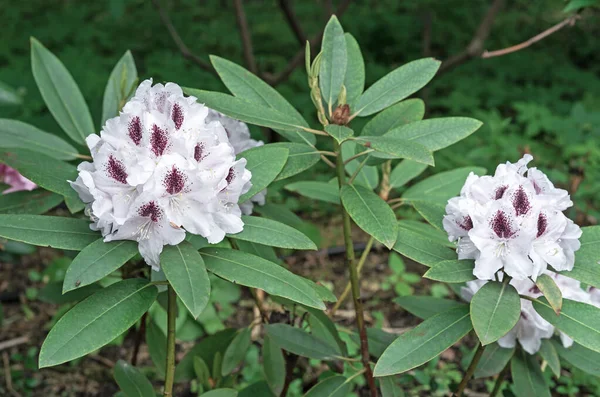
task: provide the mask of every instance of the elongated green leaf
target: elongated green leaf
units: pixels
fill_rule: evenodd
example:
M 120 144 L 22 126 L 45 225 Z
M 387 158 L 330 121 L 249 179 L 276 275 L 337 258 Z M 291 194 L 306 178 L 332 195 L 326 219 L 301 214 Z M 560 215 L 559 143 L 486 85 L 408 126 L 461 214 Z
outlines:
M 452 249 L 456 249 L 456 243 L 449 241 L 447 233 L 436 228 L 424 222 L 411 220 L 400 220 L 398 223 L 398 227 L 403 229 L 407 229 L 415 232 L 425 238 L 433 241 L 440 245 L 448 247 Z
M 486 347 L 476 368 L 474 376 L 476 378 L 483 378 L 493 376 L 501 372 L 512 357 L 515 351 L 514 347 L 509 349 L 501 347 L 496 343 Z
M 71 263 L 65 275 L 63 286 L 63 293 L 91 284 L 103 278 L 119 268 L 138 253 L 138 243 L 126 240 L 110 242 L 105 242 L 100 238 L 83 249 L 75 258 Z
M 291 327 L 290 325 L 278 323 L 280 324 L 270 324 L 265 327 L 268 336 L 278 345 L 283 349 L 297 355 L 305 357 L 323 360 L 332 359 L 339 355 L 332 346 L 299 328 Z
M 225 376 L 231 373 L 244 359 L 251 344 L 251 328 L 245 328 L 239 331 L 225 351 L 221 369 L 221 375 Z
M 450 249 L 434 241 L 424 237 L 415 231 L 404 228 L 399 228 L 398 233 L 397 240 L 393 248 L 397 252 L 417 262 L 429 267 L 433 267 L 443 261 L 452 260 L 456 260 L 456 253 Z
M 369 189 L 374 190 L 379 184 L 379 175 L 378 168 L 374 166 L 364 166 L 358 173 L 354 180 L 354 184 L 359 184 L 369 188 Z M 353 141 L 348 140 L 341 146 L 342 156 L 345 161 L 355 154 L 357 154 L 357 150 L 360 152 L 365 150 L 362 146 Z M 359 167 L 364 158 L 357 158 L 345 164 L 345 169 L 348 175 L 353 175 Z M 367 162 L 368 165 L 373 158 L 369 158 Z
M 102 289 L 102 287 L 97 284 L 92 284 L 73 291 L 68 292 L 64 294 L 62 292 L 62 283 L 59 281 L 49 283 L 39 290 L 37 297 L 38 300 L 56 305 L 62 305 L 62 304 L 79 302 Z
M 417 211 L 428 223 L 436 228 L 441 231 L 444 231 L 443 224 L 443 218 L 445 214 L 445 203 L 438 202 L 434 201 L 424 200 L 414 200 L 409 202 Z
M 324 312 L 311 308 L 306 308 L 309 314 L 308 321 L 312 334 L 318 338 L 328 343 L 335 348 L 340 356 L 347 356 L 347 351 L 346 346 L 341 339 L 334 323 Z
M 419 318 L 423 319 L 427 319 L 436 315 L 458 307 L 467 307 L 466 304 L 456 301 L 428 296 L 402 296 L 394 299 L 395 304 L 396 303 L 405 310 Z
M 563 299 L 563 304 L 561 314 L 557 315 L 546 299 L 542 297 L 537 301 L 533 303 L 534 308 L 544 319 L 569 336 L 576 342 L 587 348 L 600 353 L 600 309 L 591 305 L 566 299 Z
M 438 281 L 449 283 L 462 283 L 476 279 L 477 278 L 473 275 L 474 261 L 470 260 L 450 260 L 446 261 L 440 262 L 426 272 L 423 277 Z
M 325 306 L 317 293 L 300 278 L 282 267 L 259 257 L 239 251 L 224 249 L 207 248 L 200 251 L 205 261 L 207 269 L 220 277 L 235 283 L 264 290 L 268 293 L 290 299 L 290 300 L 323 310 Z
M 527 354 L 524 350 L 519 350 L 513 357 L 511 361 L 511 372 L 513 380 L 514 390 L 517 397 L 530 397 L 534 396 L 539 397 L 550 397 L 551 395 L 539 365 L 536 360 L 535 356 Z
M 398 227 L 394 214 L 388 204 L 372 191 L 360 185 L 345 185 L 341 188 L 340 195 L 344 207 L 350 216 L 359 227 L 389 248 L 393 246 L 396 240 Z
M 600 6 L 600 1 L 598 0 L 571 0 L 566 6 L 563 10 L 564 13 L 566 13 L 578 10 L 582 8 L 596 6 Z
M 215 357 L 218 353 L 222 356 L 234 337 L 236 330 L 230 328 L 218 332 L 203 339 L 199 342 L 195 344 L 193 348 L 187 352 L 187 353 L 177 366 L 175 373 L 175 381 L 178 382 L 189 381 L 195 377 L 194 364 L 194 357 L 199 356 L 206 364 L 211 369 L 214 365 Z
M 448 171 L 439 173 L 415 184 L 405 191 L 401 198 L 408 200 L 421 200 L 425 199 L 429 201 L 437 201 L 445 203 L 450 198 L 458 195 L 462 188 L 468 175 L 473 172 L 477 175 L 482 175 L 486 173 L 486 168 L 476 167 L 464 167 Z
M 321 50 L 322 54 L 320 63 L 319 80 L 321 93 L 323 98 L 330 106 L 335 103 L 345 79 L 347 63 L 347 53 L 346 42 L 343 30 L 336 16 L 332 15 L 324 30 Z
M 481 342 L 484 346 L 496 341 L 508 333 L 516 324 L 520 318 L 521 308 L 520 298 L 518 292 L 512 285 L 493 281 L 490 281 L 477 291 L 471 300 L 470 309 L 471 317 L 475 331 Z
M 7 148 L 19 148 L 42 153 L 50 157 L 62 160 L 72 160 L 77 157 L 78 151 L 71 144 L 56 136 L 43 131 L 29 124 L 24 123 L 18 120 L 0 119 L 0 138 L 1 146 Z
M 339 143 L 341 144 L 343 142 L 354 135 L 354 131 L 347 127 L 339 125 L 331 124 L 325 127 L 325 131 Z
M 276 397 L 272 392 L 268 385 L 265 381 L 259 381 L 250 385 L 239 392 L 238 397 L 253 397 L 257 396 L 266 397 Z
M 562 295 L 561 291 L 555 282 L 553 278 L 546 274 L 543 274 L 538 277 L 536 281 L 536 285 L 540 290 L 546 298 L 554 310 L 557 315 L 561 313 L 560 312 L 562 307 Z
M 246 167 L 252 174 L 252 185 L 251 189 L 240 197 L 239 202 L 243 202 L 265 189 L 270 183 L 274 181 L 285 165 L 288 157 L 288 149 L 282 147 L 260 146 L 245 151 L 236 156 L 239 158 L 244 158 L 248 161 Z
M 114 368 L 114 376 L 117 383 L 126 397 L 155 397 L 156 394 L 151 383 L 137 368 L 122 360 L 118 360 Z
M 339 189 L 336 184 L 323 182 L 303 181 L 289 184 L 285 186 L 285 189 L 299 194 L 306 197 L 335 204 L 340 204 L 340 198 Z
M 86 137 L 95 131 L 89 109 L 79 88 L 68 71 L 59 59 L 48 50 L 35 38 L 31 38 L 31 62 L 33 74 L 41 94 L 48 108 L 57 122 L 69 137 L 79 143 L 83 144 Z
M 11 214 L 30 214 L 35 215 L 42 214 L 59 205 L 64 199 L 63 197 L 51 192 L 37 189 L 32 191 L 25 191 L 13 192 L 9 194 L 0 195 L 0 213 Z
M 76 212 L 84 208 L 84 204 L 80 199 L 77 193 L 69 185 L 68 180 L 75 181 L 78 175 L 76 167 L 72 165 L 37 152 L 23 149 L 0 149 L 0 162 L 18 170 L 24 176 L 43 188 L 61 195 L 65 197 L 66 203 L 69 209 L 72 213 Z
M 160 378 L 164 378 L 166 371 L 166 359 L 167 355 L 166 346 L 167 340 L 165 335 L 160 328 L 156 325 L 154 321 L 150 320 L 146 325 L 146 334 L 145 332 L 146 342 L 151 359 L 157 370 Z
M 255 255 L 267 260 L 275 263 L 279 263 L 280 261 L 274 249 L 270 246 L 242 240 L 237 239 L 236 243 L 239 250 Z M 209 245 L 198 248 L 199 249 L 204 248 Z
M 236 397 L 238 396 L 238 392 L 234 389 L 228 388 L 223 388 L 221 389 L 216 389 L 202 394 L 202 397 Z
M 564 275 L 576 279 L 594 287 L 600 288 L 600 266 L 598 266 L 598 261 L 600 257 L 600 226 L 590 226 L 582 228 L 582 235 L 580 239 L 581 247 L 575 254 L 575 265 L 572 271 L 564 272 L 560 273 Z
M 104 92 L 101 125 L 104 125 L 108 119 L 118 116 L 119 112 L 129 97 L 129 95 L 134 93 L 138 78 L 136 66 L 131 52 L 127 50 L 114 67 L 107 82 Z
M 21 105 L 23 102 L 23 96 L 17 92 L 14 88 L 0 81 L 0 106 L 9 105 L 7 106 L 16 105 Z
M 281 135 L 293 142 L 312 144 L 316 141 L 314 135 L 303 130 L 303 126 L 289 116 L 274 109 L 222 93 L 201 90 L 190 88 L 183 88 L 184 92 L 197 98 L 199 102 L 204 104 L 209 107 L 235 119 L 252 124 L 272 128 Z
M 445 148 L 465 138 L 475 132 L 483 124 L 479 121 L 474 119 L 462 117 L 451 117 L 447 118 L 441 118 L 424 120 L 411 123 L 394 129 L 384 135 L 388 137 L 409 140 L 422 144 L 430 150 L 435 151 Z
M 406 100 L 389 107 L 378 114 L 365 125 L 361 131 L 361 135 L 368 136 L 381 136 L 393 129 L 403 125 L 417 121 L 422 120 L 425 112 L 425 106 L 423 100 L 414 98 Z
M 346 102 L 353 108 L 354 103 L 362 93 L 364 89 L 365 79 L 365 66 L 363 57 L 359 45 L 354 37 L 350 33 L 345 33 L 344 35 L 346 43 L 347 63 L 344 84 L 346 91 Z
M 164 272 L 168 280 L 177 294 L 194 318 L 197 318 L 202 312 L 208 303 L 210 295 L 210 283 L 203 259 L 195 248 L 189 242 L 183 242 L 175 246 L 165 246 L 160 257 L 161 268 Z
M 388 348 L 380 358 L 374 370 L 374 376 L 379 377 L 392 375 L 404 372 L 423 364 L 441 353 L 466 335 L 473 328 L 467 307 L 459 307 L 431 317 L 413 329 L 399 336 Z
M 396 159 L 400 158 L 407 159 L 423 163 L 429 165 L 434 165 L 433 153 L 423 145 L 406 140 L 390 138 L 386 136 L 362 136 L 355 139 L 364 146 L 376 150 L 370 155 L 375 157 L 389 159 Z
M 100 236 L 98 232 L 90 230 L 89 225 L 89 221 L 81 219 L 76 219 L 63 217 L 32 215 L 20 215 L 2 214 L 0 217 L 0 236 L 11 240 L 20 241 L 39 246 L 46 246 L 63 249 L 80 251 L 97 240 Z
M 334 375 L 323 380 L 318 383 L 309 390 L 303 397 L 346 397 L 350 390 L 351 384 L 347 383 L 347 378 L 343 376 L 339 375 Z
M 425 164 L 410 160 L 405 159 L 395 166 L 390 175 L 390 179 L 389 183 L 392 188 L 397 188 L 403 186 L 410 181 L 421 174 L 428 166 Z
M 158 292 L 156 287 L 148 284 L 148 280 L 136 279 L 128 279 L 117 283 L 92 295 L 80 303 L 68 312 L 57 322 L 48 335 L 41 348 L 39 359 L 40 368 L 56 365 L 75 359 L 91 352 L 107 344 L 125 331 L 141 317 L 155 300 Z
M 404 393 L 400 387 L 394 382 L 394 376 L 388 377 L 383 377 L 379 379 L 381 392 L 383 397 L 404 397 Z
M 320 155 L 317 149 L 304 144 L 288 142 L 282 142 L 266 145 L 264 145 L 270 147 L 279 147 L 287 149 L 289 153 L 287 160 L 283 168 L 274 181 L 285 179 L 300 173 L 310 168 L 320 160 Z
M 547 362 L 553 373 L 557 378 L 560 377 L 560 373 L 561 369 L 560 360 L 557 352 L 554 346 L 549 339 L 542 339 L 540 348 L 539 353 L 542 358 Z
M 596 376 L 600 376 L 600 353 L 587 349 L 575 342 L 570 348 L 565 348 L 559 341 L 551 340 L 552 345 L 558 353 L 560 357 L 575 367 L 589 374 Z
M 279 396 L 283 389 L 286 375 L 285 360 L 281 348 L 267 335 L 265 335 L 263 343 L 262 353 L 265 378 L 270 388 L 275 395 Z
M 241 216 L 244 223 L 244 228 L 242 232 L 235 234 L 229 235 L 229 237 L 242 240 L 249 241 L 275 247 L 294 249 L 316 250 L 317 248 L 313 241 L 302 233 L 295 229 L 282 223 L 270 219 L 251 216 Z
M 388 333 L 377 328 L 367 328 L 367 336 L 369 344 L 369 352 L 373 357 L 379 358 L 392 342 L 396 339 L 397 335 Z M 360 339 L 358 334 L 354 333 L 351 336 L 352 340 L 358 345 L 360 345 Z
M 376 82 L 363 93 L 359 99 L 356 106 L 358 112 L 358 116 L 364 117 L 376 113 L 405 98 L 419 90 L 424 86 L 433 78 L 441 63 L 433 58 L 426 58 L 410 62 L 391 72 Z

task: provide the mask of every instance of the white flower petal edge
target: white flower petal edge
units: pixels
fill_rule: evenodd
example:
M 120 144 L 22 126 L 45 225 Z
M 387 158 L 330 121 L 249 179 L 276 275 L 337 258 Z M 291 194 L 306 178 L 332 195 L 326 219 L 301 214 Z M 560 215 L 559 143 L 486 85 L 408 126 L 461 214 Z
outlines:
M 105 241 L 133 240 L 138 242 L 141 255 L 153 269 L 158 270 L 160 265 L 160 255 L 165 245 L 175 245 L 183 241 L 187 232 L 205 237 L 212 243 L 218 243 L 228 234 L 242 231 L 241 209 L 238 204 L 239 197 L 251 188 L 251 174 L 246 168 L 246 159 L 236 160 L 236 147 L 247 147 L 248 142 L 231 141 L 224 123 L 243 124 L 224 117 L 216 121 L 208 119 L 209 109 L 198 103 L 194 97 L 185 97 L 180 87 L 172 83 L 152 85 L 152 80 L 145 80 L 140 85 L 135 94 L 125 105 L 120 115 L 107 121 L 99 136 L 92 134 L 86 140 L 94 161 L 81 163 L 78 168 L 79 176 L 71 185 L 86 204 L 86 213 L 93 222 L 91 228 L 102 232 Z M 233 135 L 231 139 L 241 139 L 242 135 Z

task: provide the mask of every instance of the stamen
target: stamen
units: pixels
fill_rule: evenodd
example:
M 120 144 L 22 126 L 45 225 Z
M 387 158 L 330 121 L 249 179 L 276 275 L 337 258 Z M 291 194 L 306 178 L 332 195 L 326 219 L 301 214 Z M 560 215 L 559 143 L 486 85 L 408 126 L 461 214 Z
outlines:
M 174 166 L 170 169 L 172 170 L 168 172 L 163 180 L 163 185 L 168 193 L 172 195 L 179 193 L 184 189 L 185 183 L 188 179 L 186 175 Z
M 113 179 L 121 183 L 126 184 L 128 175 L 125 167 L 123 163 L 115 158 L 113 155 L 110 155 L 108 159 L 108 163 L 106 166 L 106 170 L 109 176 Z
M 150 219 L 154 222 L 158 222 L 158 221 L 162 216 L 162 211 L 158 205 L 153 201 L 150 202 L 142 206 L 138 209 L 138 214 L 143 217 L 150 217 Z
M 157 156 L 161 156 L 166 148 L 168 143 L 168 139 L 166 131 L 160 128 L 155 124 L 152 127 L 152 133 L 150 139 L 151 149 L 153 153 Z
M 139 146 L 140 143 L 142 138 L 142 129 L 141 122 L 140 118 L 136 116 L 129 122 L 128 129 L 128 134 L 129 136 L 135 144 L 135 145 Z
M 183 112 L 182 109 L 178 103 L 174 104 L 172 109 L 171 118 L 173 121 L 177 130 L 179 130 L 184 120 Z

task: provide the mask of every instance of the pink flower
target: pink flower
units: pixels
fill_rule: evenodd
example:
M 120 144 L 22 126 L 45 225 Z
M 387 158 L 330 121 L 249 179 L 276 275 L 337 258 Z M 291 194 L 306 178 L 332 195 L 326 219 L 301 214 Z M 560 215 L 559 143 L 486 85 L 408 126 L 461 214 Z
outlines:
M 11 192 L 21 191 L 25 190 L 30 191 L 36 188 L 38 186 L 28 179 L 24 177 L 16 170 L 4 164 L 0 164 L 0 180 L 1 182 L 10 186 L 10 189 L 4 190 L 2 194 L 13 193 Z

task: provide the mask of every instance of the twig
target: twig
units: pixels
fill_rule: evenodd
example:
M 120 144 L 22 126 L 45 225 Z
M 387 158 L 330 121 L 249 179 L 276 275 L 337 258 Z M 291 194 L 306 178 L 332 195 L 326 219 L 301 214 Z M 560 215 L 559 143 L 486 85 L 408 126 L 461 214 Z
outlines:
M 131 361 L 132 366 L 136 366 L 138 357 L 139 350 L 142 342 L 144 340 L 146 327 L 147 312 L 143 314 L 141 319 L 140 326 L 136 334 L 134 344 Z
M 164 397 L 170 397 L 174 394 L 172 392 L 174 383 L 175 363 L 175 348 L 176 343 L 175 339 L 176 325 L 177 301 L 177 295 L 172 286 L 169 283 L 168 290 L 168 303 L 167 334 L 167 350 L 166 365 L 165 384 L 163 394 Z
M 29 341 L 29 336 L 25 335 L 25 336 L 18 337 L 13 339 L 1 342 L 0 343 L 0 351 L 16 346 L 30 342 Z
M 480 56 L 483 58 L 490 58 L 504 55 L 515 52 L 528 47 L 535 43 L 556 32 L 568 25 L 573 26 L 580 17 L 580 16 L 576 14 L 567 18 L 561 22 L 546 30 L 524 42 L 504 49 L 492 51 L 486 51 Z
M 479 342 L 478 346 L 474 356 L 465 374 L 456 391 L 452 396 L 461 397 L 464 390 L 474 373 L 478 363 L 484 351 L 485 347 Z
M 112 360 L 109 359 L 96 354 L 92 354 L 94 355 L 88 355 L 89 358 L 104 365 L 109 368 L 114 368 L 115 364 Z
M 475 57 L 480 56 L 483 51 L 483 45 L 490 33 L 491 29 L 496 17 L 504 3 L 504 0 L 494 0 L 488 10 L 484 17 L 481 21 L 469 45 L 461 52 L 451 57 L 442 63 L 438 74 L 446 72 L 463 63 Z
M 299 43 L 300 47 L 304 45 L 306 41 L 306 37 L 298 20 L 293 8 L 291 0 L 279 0 L 279 5 L 285 17 L 287 22 L 293 32 L 295 37 Z
M 190 60 L 196 64 L 203 69 L 212 73 L 217 73 L 208 62 L 193 54 L 181 38 L 174 26 L 168 15 L 160 3 L 160 0 L 151 0 L 156 8 L 163 23 L 169 32 L 170 35 L 181 53 L 185 58 Z
M 258 75 L 258 70 L 254 56 L 253 47 L 250 33 L 242 0 L 234 0 L 234 4 L 236 19 L 242 42 L 244 58 L 247 66 L 250 71 L 256 75 Z
M 3 352 L 2 355 L 6 385 L 7 390 L 13 395 L 19 397 L 20 397 L 20 394 L 14 390 L 12 383 L 12 376 L 11 372 L 9 356 L 7 352 Z
M 497 378 L 493 389 L 489 396 L 491 397 L 495 397 L 501 389 L 503 381 L 510 368 L 510 361 L 509 361 L 500 373 Z

